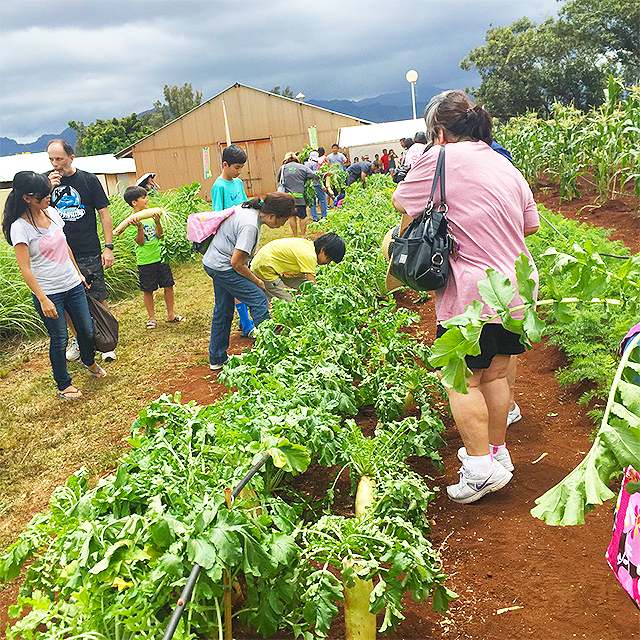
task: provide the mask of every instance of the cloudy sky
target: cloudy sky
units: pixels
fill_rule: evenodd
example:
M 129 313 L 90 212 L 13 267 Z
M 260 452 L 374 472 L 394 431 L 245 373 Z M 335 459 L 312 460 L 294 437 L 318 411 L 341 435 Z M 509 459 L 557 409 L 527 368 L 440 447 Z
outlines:
M 148 109 L 162 97 L 162 86 L 191 82 L 207 99 L 236 82 L 264 89 L 288 85 L 314 99 L 359 99 L 409 89 L 404 76 L 410 67 L 419 71 L 418 90 L 421 82 L 443 88 L 478 86 L 478 75 L 460 70 L 459 62 L 473 47 L 483 44 L 486 30 L 492 26 L 507 25 L 524 15 L 538 22 L 555 15 L 561 5 L 555 0 L 309 0 L 5 0 L 0 3 L 0 135 L 26 143 L 41 135 L 63 131 L 70 119 L 89 123 L 98 118 L 119 117 Z

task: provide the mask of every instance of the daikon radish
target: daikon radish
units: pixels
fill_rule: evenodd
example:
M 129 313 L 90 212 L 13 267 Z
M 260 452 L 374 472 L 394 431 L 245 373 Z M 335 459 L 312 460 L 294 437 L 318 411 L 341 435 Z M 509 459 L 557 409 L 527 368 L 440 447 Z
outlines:
M 355 577 L 355 584 L 353 588 L 344 587 L 345 603 L 344 609 L 346 640 L 376 640 L 376 616 L 369 611 L 369 604 L 370 596 L 373 590 L 373 580 L 365 580 Z M 362 476 L 358 484 L 355 503 L 355 516 L 362 516 L 373 503 L 373 492 L 375 485 L 375 480 L 369 476 Z M 344 562 L 345 567 L 349 567 L 349 562 Z
M 358 484 L 355 502 L 355 515 L 360 516 L 364 514 L 367 507 L 371 506 L 373 503 L 373 492 L 375 485 L 375 480 L 369 476 L 362 476 Z
M 377 628 L 376 625 L 376 616 L 369 611 L 369 601 L 373 586 L 372 580 L 365 580 L 355 577 L 355 585 L 351 588 L 344 587 L 344 598 L 345 634 L 346 640 L 375 640 Z M 349 561 L 345 561 L 344 566 L 349 567 Z
M 162 208 L 150 208 L 132 214 L 120 223 L 113 231 L 114 236 L 119 235 L 128 227 L 136 222 L 152 217 L 158 213 L 162 214 Z

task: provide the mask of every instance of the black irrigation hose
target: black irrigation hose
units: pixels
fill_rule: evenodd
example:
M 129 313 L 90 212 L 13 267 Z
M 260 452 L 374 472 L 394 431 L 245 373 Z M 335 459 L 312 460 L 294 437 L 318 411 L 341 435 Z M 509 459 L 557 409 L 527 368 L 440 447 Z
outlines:
M 196 564 L 193 568 L 177 602 L 175 609 L 164 634 L 162 640 L 171 640 L 173 637 L 185 609 L 191 597 L 202 567 Z M 232 500 L 235 499 L 251 479 L 266 462 L 271 455 L 267 452 L 246 474 L 231 494 Z
M 541 213 L 539 211 L 539 217 L 543 219 L 552 229 L 567 241 L 570 241 L 554 224 Z M 619 259 L 627 260 L 632 256 L 622 256 L 613 254 L 605 253 L 598 253 L 602 257 L 607 257 Z

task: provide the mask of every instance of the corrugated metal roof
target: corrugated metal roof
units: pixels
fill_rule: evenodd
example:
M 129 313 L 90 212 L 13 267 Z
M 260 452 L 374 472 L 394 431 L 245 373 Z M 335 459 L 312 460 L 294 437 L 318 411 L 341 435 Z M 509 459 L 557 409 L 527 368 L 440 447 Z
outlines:
M 413 138 L 417 131 L 426 131 L 426 124 L 423 118 L 397 121 L 359 126 L 341 127 L 339 131 L 339 146 L 343 148 L 387 143 L 398 142 L 400 138 L 409 137 Z
M 223 94 L 236 87 L 242 87 L 263 93 L 268 95 L 298 103 L 311 108 L 316 109 L 352 119 L 361 123 L 369 124 L 367 120 L 310 104 L 284 96 L 236 82 L 235 83 L 194 108 L 188 112 L 169 122 L 150 134 L 139 140 L 135 143 L 117 153 L 116 156 L 120 158 L 131 152 L 134 146 L 144 140 L 154 135 L 162 129 L 171 125 L 192 112 L 217 98 Z
M 40 152 L 0 157 L 0 182 L 10 182 L 18 171 L 34 171 L 40 173 L 44 173 L 52 169 L 47 152 Z M 118 159 L 112 154 L 81 157 L 76 157 L 73 162 L 73 167 L 95 174 L 123 174 L 136 172 L 135 162 L 133 158 Z

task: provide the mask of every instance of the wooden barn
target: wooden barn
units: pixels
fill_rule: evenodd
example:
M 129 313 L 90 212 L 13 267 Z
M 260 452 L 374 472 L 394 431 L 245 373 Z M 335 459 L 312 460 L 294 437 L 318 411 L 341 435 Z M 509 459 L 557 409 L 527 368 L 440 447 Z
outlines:
M 202 184 L 201 196 L 209 200 L 212 185 L 221 172 L 221 153 L 227 143 L 223 103 L 226 111 L 231 141 L 246 149 L 248 159 L 241 175 L 248 196 L 263 195 L 276 189 L 276 175 L 286 151 L 298 151 L 312 140 L 330 152 L 330 146 L 337 141 L 339 127 L 368 123 L 359 119 L 237 83 L 224 91 L 117 154 L 119 158 L 134 157 L 138 176 L 151 171 L 158 174 L 156 179 L 162 190 L 178 187 L 186 183 L 198 182 Z

